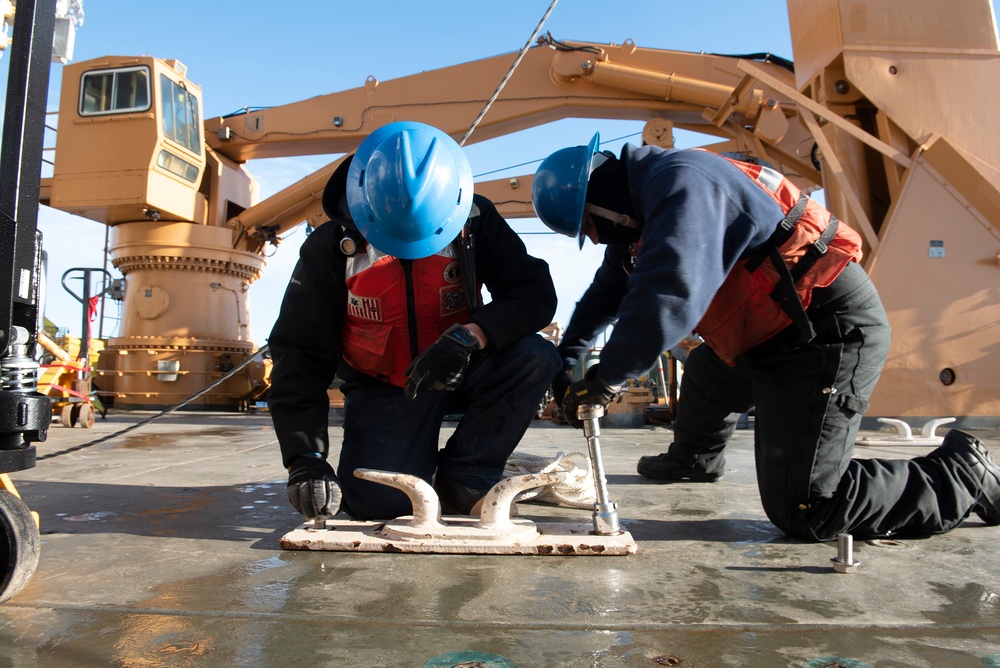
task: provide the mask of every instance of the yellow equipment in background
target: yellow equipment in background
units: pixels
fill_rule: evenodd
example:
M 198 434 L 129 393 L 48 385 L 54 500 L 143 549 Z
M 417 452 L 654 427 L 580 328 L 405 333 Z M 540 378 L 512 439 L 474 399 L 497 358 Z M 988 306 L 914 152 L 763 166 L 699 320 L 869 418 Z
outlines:
M 52 357 L 52 361 L 40 365 L 43 370 L 38 381 L 39 391 L 48 395 L 52 401 L 53 416 L 59 418 L 63 427 L 81 426 L 88 429 L 92 427 L 97 413 L 105 413 L 104 406 L 91 391 L 90 382 L 86 375 L 97 361 L 104 346 L 102 341 L 94 339 L 90 341 L 88 360 L 80 359 L 80 339 L 73 337 L 66 337 L 66 350 L 43 332 L 38 333 L 39 344 Z

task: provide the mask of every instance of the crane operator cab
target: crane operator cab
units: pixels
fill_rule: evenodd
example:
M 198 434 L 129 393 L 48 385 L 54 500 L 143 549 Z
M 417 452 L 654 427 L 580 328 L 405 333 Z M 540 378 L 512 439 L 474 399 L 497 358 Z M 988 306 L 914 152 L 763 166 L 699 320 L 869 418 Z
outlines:
M 206 196 L 198 192 L 207 163 L 202 133 L 202 111 L 201 90 L 185 78 L 186 67 L 178 61 L 143 58 L 106 58 L 68 66 L 64 69 L 50 205 L 109 225 L 139 220 L 179 220 L 206 223 Z M 115 150 L 95 150 L 95 146 L 115 147 Z
M 238 232 L 228 221 L 257 203 L 259 187 L 242 165 L 214 152 L 205 144 L 201 89 L 186 78 L 186 67 L 178 61 L 148 57 L 108 57 L 71 64 L 64 67 L 52 178 L 42 180 L 41 203 L 109 226 L 108 253 L 113 266 L 124 275 L 123 309 L 117 337 L 109 340 L 94 371 L 96 387 L 113 399 L 114 407 L 153 409 L 170 406 L 190 396 L 254 353 L 249 314 L 249 286 L 259 278 L 266 259 L 261 254 L 234 248 Z M 236 378 L 196 402 L 201 408 L 236 409 L 249 400 L 245 387 Z M 206 310 L 198 315 L 184 307 L 186 295 L 198 295 Z M 253 370 L 255 388 L 262 387 L 263 368 Z

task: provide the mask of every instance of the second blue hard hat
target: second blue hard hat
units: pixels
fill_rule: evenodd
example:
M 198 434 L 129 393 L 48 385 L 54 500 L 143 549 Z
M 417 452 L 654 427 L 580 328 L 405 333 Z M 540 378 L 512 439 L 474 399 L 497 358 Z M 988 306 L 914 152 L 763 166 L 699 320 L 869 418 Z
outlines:
M 474 193 L 471 166 L 458 143 L 439 129 L 422 123 L 405 121 L 388 124 L 375 130 L 360 145 L 350 166 L 347 181 L 347 203 L 355 224 L 365 239 L 381 252 L 404 259 L 415 259 L 429 256 L 443 249 L 458 235 L 468 218 Z
M 584 236 L 580 234 L 585 207 L 587 187 L 590 175 L 595 167 L 594 158 L 600 143 L 599 133 L 595 133 L 588 145 L 563 148 L 553 153 L 543 160 L 535 174 L 532 187 L 532 201 L 536 214 L 548 228 L 560 234 L 578 238 L 580 249 L 584 243 Z

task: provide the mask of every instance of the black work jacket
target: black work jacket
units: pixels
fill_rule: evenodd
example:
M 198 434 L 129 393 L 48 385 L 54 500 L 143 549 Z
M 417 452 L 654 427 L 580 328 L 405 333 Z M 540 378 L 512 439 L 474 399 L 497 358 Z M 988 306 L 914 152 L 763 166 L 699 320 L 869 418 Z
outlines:
M 327 429 L 329 409 L 328 389 L 337 374 L 345 381 L 380 382 L 349 367 L 340 356 L 337 343 L 346 311 L 347 291 L 345 284 L 346 257 L 339 248 L 345 232 L 339 225 L 328 223 L 316 228 L 302 245 L 299 259 L 285 292 L 278 317 L 268 340 L 273 363 L 267 400 L 286 468 L 294 456 L 307 452 L 327 453 L 329 445 Z M 470 321 L 482 327 L 488 337 L 487 354 L 503 348 L 523 336 L 537 332 L 551 323 L 557 304 L 556 293 L 547 263 L 528 254 L 523 243 L 487 198 L 476 195 L 473 202 L 481 213 L 470 220 L 475 247 L 476 278 L 488 289 L 490 299 L 471 316 Z

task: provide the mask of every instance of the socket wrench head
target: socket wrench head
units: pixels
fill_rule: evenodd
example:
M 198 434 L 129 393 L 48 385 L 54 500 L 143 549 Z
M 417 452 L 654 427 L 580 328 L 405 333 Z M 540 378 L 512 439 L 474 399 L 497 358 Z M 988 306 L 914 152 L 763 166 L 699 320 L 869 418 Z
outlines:
M 604 407 L 600 405 L 590 405 L 582 404 L 577 407 L 577 418 L 583 421 L 602 417 L 605 413 Z
M 617 504 L 610 502 L 603 504 L 595 504 L 593 518 L 595 535 L 615 535 L 620 533 L 619 521 L 617 511 Z

